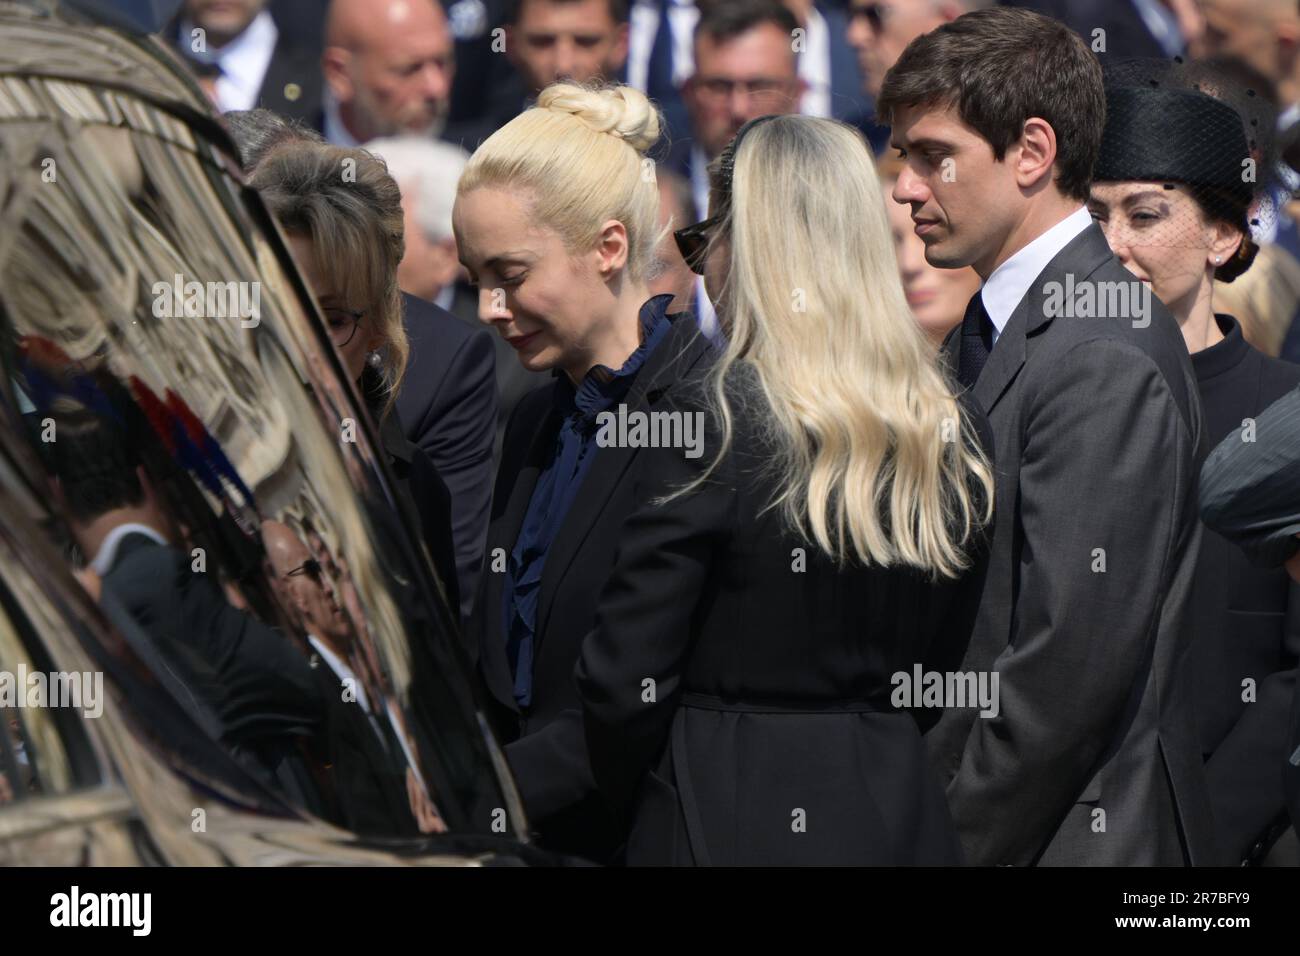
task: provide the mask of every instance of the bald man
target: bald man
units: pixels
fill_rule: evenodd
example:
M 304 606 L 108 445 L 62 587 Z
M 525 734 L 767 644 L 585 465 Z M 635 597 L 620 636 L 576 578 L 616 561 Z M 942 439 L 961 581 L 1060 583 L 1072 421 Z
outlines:
M 349 619 L 326 572 L 294 530 L 280 521 L 268 520 L 262 523 L 262 538 L 278 595 L 288 595 L 293 613 L 313 649 L 311 668 L 327 708 L 325 747 L 341 824 L 361 834 L 403 835 L 444 829 L 413 769 L 414 761 L 407 742 L 402 739 L 392 701 L 377 699 L 376 683 L 361 676 L 366 672 Z
M 1284 111 L 1300 102 L 1300 5 L 1294 0 L 1198 0 L 1199 20 L 1182 19 L 1183 29 L 1189 33 L 1190 51 L 1195 58 L 1238 58 L 1269 78 L 1275 85 L 1280 107 Z
M 447 121 L 454 73 L 453 36 L 439 0 L 332 0 L 325 28 L 325 45 L 321 60 L 326 89 L 319 129 L 335 145 L 357 146 L 375 138 L 402 135 L 441 138 L 473 150 L 484 132 L 482 128 L 450 126 Z
M 336 661 L 346 665 L 353 652 L 353 632 L 347 615 L 320 563 L 315 560 L 307 547 L 293 530 L 281 522 L 269 520 L 262 524 L 262 536 L 269 563 L 275 576 L 274 584 L 277 595 L 288 599 L 290 612 L 316 652 L 327 658 L 333 667 Z

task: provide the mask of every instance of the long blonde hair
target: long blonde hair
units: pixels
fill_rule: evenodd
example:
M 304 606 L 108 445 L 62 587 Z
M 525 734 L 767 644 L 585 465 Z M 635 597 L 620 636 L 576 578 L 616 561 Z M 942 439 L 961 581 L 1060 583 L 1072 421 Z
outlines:
M 837 561 L 920 568 L 938 576 L 955 577 L 970 563 L 964 545 L 992 518 L 993 471 L 905 301 L 880 187 L 868 149 L 857 130 L 830 120 L 792 115 L 772 118 L 748 130 L 736 154 L 729 202 L 714 167 L 715 194 L 725 201 L 715 239 L 730 238 L 729 276 L 717 300 L 729 341 L 711 375 L 710 396 L 723 427 L 719 462 L 732 441 L 732 411 L 725 386 L 731 368 L 744 362 L 768 404 L 780 484 L 775 500 L 793 527 Z
M 602 224 L 611 219 L 621 222 L 627 231 L 629 249 L 627 271 L 634 283 L 648 279 L 654 269 L 659 197 L 653 162 L 644 154 L 658 138 L 661 126 L 659 111 L 639 90 L 623 85 L 599 87 L 560 82 L 547 87 L 539 94 L 536 105 L 520 114 L 483 142 L 471 157 L 458 184 L 458 197 L 484 186 L 521 190 L 529 195 L 531 219 L 555 229 L 571 252 L 594 247 Z

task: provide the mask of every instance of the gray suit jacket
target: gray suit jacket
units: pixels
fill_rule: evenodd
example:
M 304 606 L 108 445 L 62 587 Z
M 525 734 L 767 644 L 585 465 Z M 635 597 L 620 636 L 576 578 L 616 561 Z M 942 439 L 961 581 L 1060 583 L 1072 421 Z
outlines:
M 1157 299 L 1148 296 L 1147 322 L 1129 317 L 1089 318 L 1047 314 L 1053 284 L 1122 283 L 1132 296 L 1144 289 L 1113 256 L 1101 231 L 1092 225 L 1064 248 L 1035 281 L 1004 329 L 972 391 L 994 428 L 998 517 L 983 599 L 962 670 L 999 672 L 1000 713 L 983 719 L 975 709 L 949 710 L 927 737 L 942 774 L 968 861 L 975 864 L 1151 865 L 1217 862 L 1187 673 L 1188 601 L 1200 538 L 1196 489 L 1201 416 L 1193 370 L 1176 322 Z M 945 343 L 944 355 L 955 369 L 961 327 Z

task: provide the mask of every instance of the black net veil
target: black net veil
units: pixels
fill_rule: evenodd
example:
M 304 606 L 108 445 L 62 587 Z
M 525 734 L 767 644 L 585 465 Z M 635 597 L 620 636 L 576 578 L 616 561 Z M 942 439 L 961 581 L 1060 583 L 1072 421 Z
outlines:
M 1283 194 L 1275 131 L 1277 110 L 1268 81 L 1236 63 L 1175 60 L 1131 59 L 1110 64 L 1105 71 L 1107 116 L 1089 206 L 1118 255 L 1129 250 L 1138 269 L 1159 280 L 1162 272 L 1181 270 L 1183 274 L 1212 265 L 1216 279 L 1230 282 L 1249 267 L 1260 244 L 1273 234 Z M 1225 225 L 1243 237 L 1235 249 L 1224 245 Z

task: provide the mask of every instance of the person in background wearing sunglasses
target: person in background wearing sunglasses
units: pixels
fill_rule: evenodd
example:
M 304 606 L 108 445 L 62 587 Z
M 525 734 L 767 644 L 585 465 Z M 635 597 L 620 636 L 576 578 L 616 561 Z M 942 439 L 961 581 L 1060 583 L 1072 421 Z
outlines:
M 651 295 L 647 284 L 657 256 L 659 192 L 646 151 L 659 138 L 660 114 L 643 93 L 625 85 L 596 89 L 558 82 L 541 91 L 537 103 L 480 145 L 459 181 L 453 221 L 459 255 L 480 293 L 480 317 L 512 345 L 521 364 L 531 370 L 554 370 L 553 382 L 521 398 L 505 432 L 488 536 L 488 571 L 483 575 L 469 635 L 489 693 L 484 707 L 503 745 L 531 823 L 542 847 L 603 862 L 615 855 L 619 836 L 591 779 L 573 673 L 580 643 L 594 625 L 595 599 L 613 564 L 623 521 L 637 503 L 635 465 L 651 435 L 607 425 L 612 420 L 643 423 L 670 411 L 680 380 L 705 362 L 710 349 L 690 313 L 669 314 L 672 294 Z
M 406 438 L 394 401 L 407 365 L 408 349 L 396 272 L 404 254 L 404 218 L 398 187 L 380 160 L 364 150 L 298 140 L 274 148 L 257 166 L 250 181 L 284 230 L 298 267 L 315 295 L 341 363 L 358 390 L 378 428 L 378 438 L 392 471 L 399 510 L 410 527 L 418 527 L 453 608 L 459 607 L 459 589 L 447 486 L 426 454 Z M 344 177 L 350 168 L 356 177 Z
M 867 92 L 873 99 L 879 96 L 885 75 L 912 40 L 968 12 L 993 5 L 992 0 L 850 0 L 848 7 L 849 21 L 847 40 L 857 53 Z
M 583 644 L 576 673 L 593 776 L 627 828 L 627 865 L 939 865 L 960 863 L 961 851 L 937 770 L 929 762 L 920 731 L 942 713 L 900 689 L 913 673 L 945 673 L 961 658 L 972 631 L 983 581 L 994 484 L 987 424 L 977 407 L 955 397 L 907 303 L 894 263 L 884 200 L 869 152 L 859 131 L 826 118 L 766 116 L 745 125 L 713 168 L 712 217 L 678 235 L 689 263 L 703 271 L 728 343 L 703 382 L 687 383 L 678 402 L 703 418 L 706 454 L 692 458 L 675 449 L 650 449 L 640 464 L 640 507 L 623 526 L 618 562 L 597 604 L 596 628 Z

